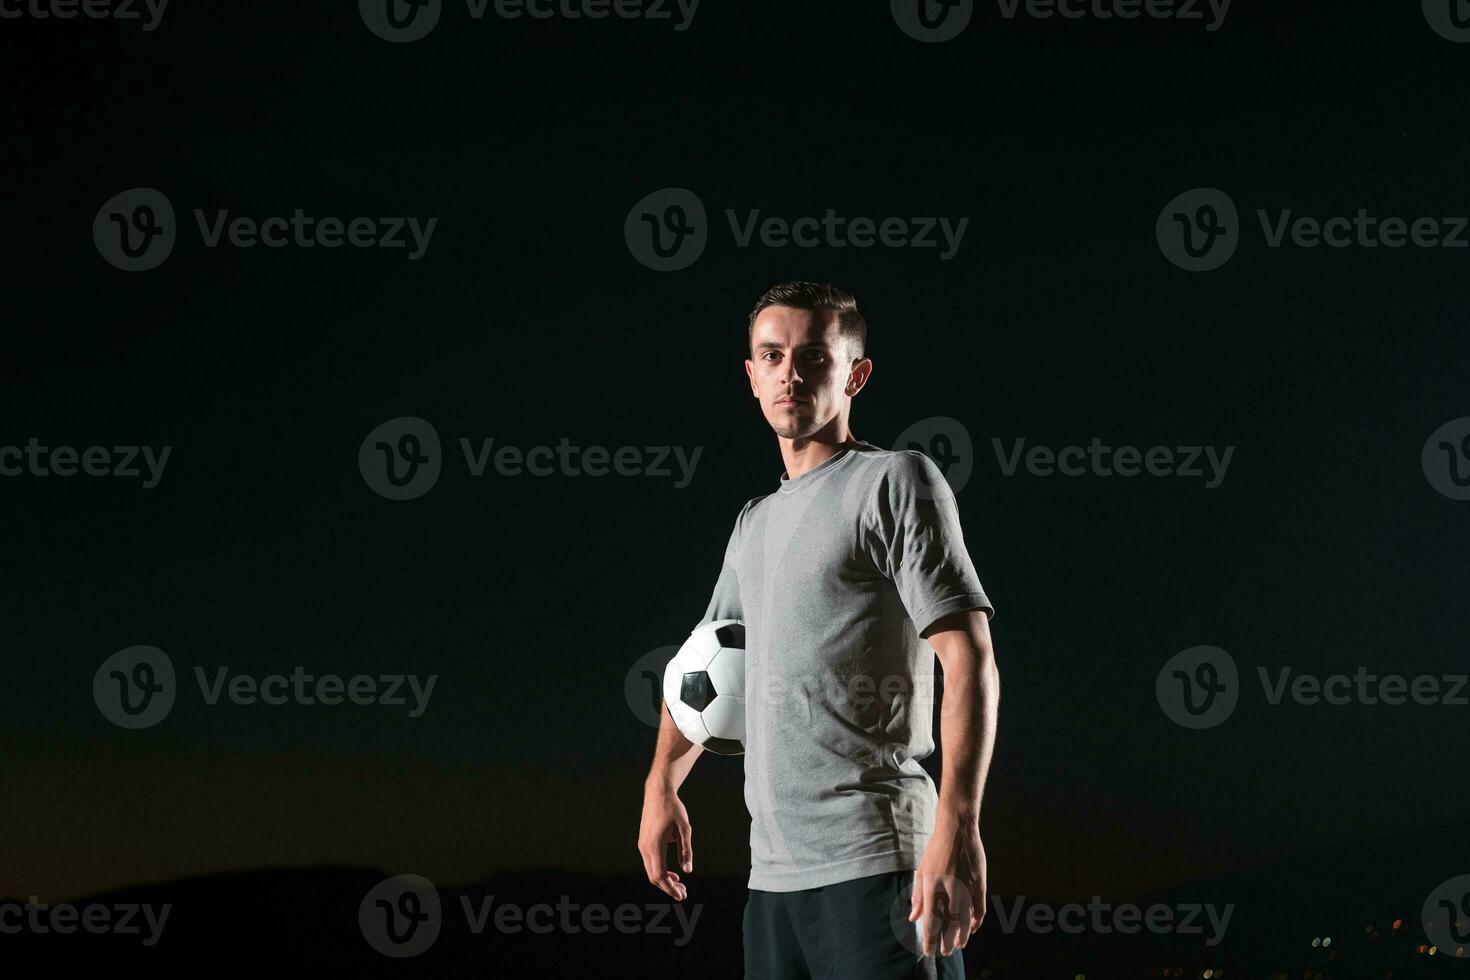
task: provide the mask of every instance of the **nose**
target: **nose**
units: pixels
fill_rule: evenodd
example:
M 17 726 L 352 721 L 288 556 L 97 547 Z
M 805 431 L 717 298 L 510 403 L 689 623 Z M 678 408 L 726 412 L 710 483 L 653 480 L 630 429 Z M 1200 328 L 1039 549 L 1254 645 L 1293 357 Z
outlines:
M 783 376 L 779 379 L 781 383 L 789 386 L 793 386 L 803 380 L 797 368 L 795 359 L 787 360 L 787 370 L 779 373 Z

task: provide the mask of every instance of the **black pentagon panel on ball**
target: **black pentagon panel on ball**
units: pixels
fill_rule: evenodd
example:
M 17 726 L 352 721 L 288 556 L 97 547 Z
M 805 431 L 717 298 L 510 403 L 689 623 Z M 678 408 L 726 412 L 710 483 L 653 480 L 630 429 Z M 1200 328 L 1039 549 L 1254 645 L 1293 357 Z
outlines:
M 734 623 L 723 626 L 716 630 L 715 637 L 720 648 L 745 650 L 745 628 L 743 623 Z
M 739 740 L 713 737 L 701 744 L 703 749 L 724 755 L 743 755 L 743 745 Z
M 703 711 L 717 695 L 714 685 L 707 671 L 683 673 L 680 695 L 680 701 L 697 711 Z

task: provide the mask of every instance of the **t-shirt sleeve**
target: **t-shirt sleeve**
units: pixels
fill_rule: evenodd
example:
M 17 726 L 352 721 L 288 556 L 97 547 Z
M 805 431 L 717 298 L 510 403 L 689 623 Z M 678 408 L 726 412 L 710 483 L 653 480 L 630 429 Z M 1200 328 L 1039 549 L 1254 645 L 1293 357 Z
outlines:
M 704 615 L 694 627 L 717 620 L 732 619 L 743 619 L 739 585 L 736 567 L 740 536 L 744 517 L 750 506 L 748 501 L 737 517 L 724 552 L 723 560 L 713 593 Z
M 878 569 L 894 584 L 914 626 L 920 634 L 942 616 L 972 609 L 983 609 L 992 618 L 995 610 L 984 592 L 965 545 L 954 494 L 934 461 L 917 450 L 896 451 L 878 478 L 862 520 L 862 545 Z

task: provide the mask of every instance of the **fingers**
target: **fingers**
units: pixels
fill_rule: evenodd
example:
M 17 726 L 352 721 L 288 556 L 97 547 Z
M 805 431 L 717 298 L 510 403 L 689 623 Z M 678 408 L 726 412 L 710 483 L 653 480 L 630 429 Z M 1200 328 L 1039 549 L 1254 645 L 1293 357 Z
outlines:
M 640 851 L 649 883 L 658 888 L 676 900 L 683 901 L 687 895 L 687 891 L 678 874 L 667 867 L 664 853 L 665 849 L 662 845 L 650 846 L 640 845 Z
M 970 934 L 974 934 L 983 923 L 986 913 L 986 889 L 983 881 L 978 883 L 972 896 L 972 902 Z
M 677 901 L 683 901 L 687 896 L 687 889 L 679 879 L 678 874 L 669 870 L 659 887 Z
M 948 956 L 967 945 L 968 939 L 979 927 L 984 915 L 983 908 L 976 905 L 970 890 L 948 876 L 916 876 L 909 917 L 910 922 L 918 921 L 921 947 L 923 956 Z
M 920 876 L 916 874 L 911 904 L 910 921 L 918 921 L 919 940 L 922 955 L 926 957 L 936 956 L 941 944 L 940 930 L 942 925 L 940 916 L 936 915 L 940 902 L 937 897 L 942 891 L 937 878 L 930 876 Z
M 678 829 L 679 860 L 681 868 L 686 872 L 693 872 L 692 827 L 687 823 L 682 823 Z

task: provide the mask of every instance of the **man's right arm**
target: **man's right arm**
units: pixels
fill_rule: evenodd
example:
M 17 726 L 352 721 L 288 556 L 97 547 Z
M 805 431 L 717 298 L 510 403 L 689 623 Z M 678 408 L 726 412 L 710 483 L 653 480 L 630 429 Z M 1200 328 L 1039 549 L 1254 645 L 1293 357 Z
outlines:
M 652 766 L 645 781 L 643 809 L 638 844 L 649 882 L 681 902 L 688 893 L 677 872 L 669 868 L 666 856 L 667 844 L 678 843 L 678 863 L 686 873 L 693 871 L 692 832 L 687 812 L 676 794 L 703 749 L 684 737 L 674 722 L 665 703 L 661 712 L 661 722 Z
M 677 793 L 703 749 L 686 738 L 678 728 L 664 703 L 653 762 L 645 781 L 643 809 L 638 845 L 650 883 L 680 901 L 688 894 L 677 872 L 669 868 L 665 855 L 666 845 L 677 842 L 679 849 L 678 865 L 687 873 L 692 872 L 693 862 L 691 829 L 687 813 Z M 700 624 L 723 619 L 743 619 L 736 566 L 741 524 L 753 500 L 742 508 L 729 537 L 717 583 Z

